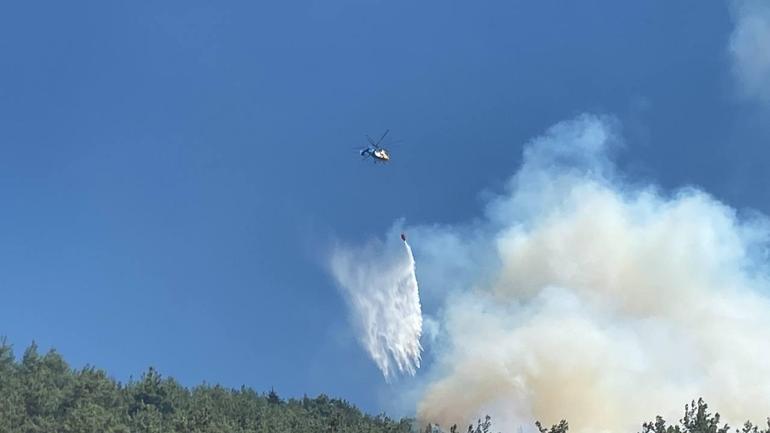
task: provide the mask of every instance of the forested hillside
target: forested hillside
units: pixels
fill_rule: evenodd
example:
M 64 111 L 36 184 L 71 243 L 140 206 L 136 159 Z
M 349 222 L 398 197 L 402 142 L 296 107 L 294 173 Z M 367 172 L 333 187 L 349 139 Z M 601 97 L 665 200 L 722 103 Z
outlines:
M 262 395 L 246 387 L 236 390 L 216 386 L 203 385 L 188 389 L 169 377 L 164 378 L 152 367 L 138 380 L 123 384 L 111 379 L 104 371 L 91 367 L 73 370 L 55 350 L 40 356 L 34 343 L 26 349 L 21 359 L 17 361 L 10 346 L 0 339 L 0 433 L 289 433 L 407 433 L 417 430 L 410 419 L 393 420 L 383 415 L 373 416 L 365 414 L 347 402 L 322 395 L 314 398 L 282 399 L 273 391 Z M 683 418 L 677 423 L 668 423 L 659 417 L 641 425 L 641 433 L 726 433 L 730 431 L 745 433 L 770 433 L 770 419 L 766 431 L 748 423 L 733 430 L 720 421 L 719 413 L 709 413 L 707 404 L 700 400 L 686 406 Z M 495 433 L 490 417 L 466 428 L 468 433 Z M 549 428 L 536 424 L 541 433 L 568 433 L 568 423 L 563 421 Z M 441 432 L 439 426 L 427 425 L 421 430 L 426 433 Z M 452 425 L 448 430 L 452 433 L 467 431 Z
M 140 379 L 124 384 L 118 383 L 101 370 L 91 367 L 76 370 L 69 367 L 63 358 L 55 351 L 40 355 L 34 342 L 17 362 L 10 346 L 0 340 L 0 433 L 123 433 L 211 432 L 222 433 L 256 432 L 273 433 L 291 432 L 304 433 L 407 433 L 412 423 L 408 420 L 393 420 L 383 416 L 368 416 L 347 402 L 322 395 L 314 398 L 282 400 L 275 392 L 261 394 L 247 388 L 235 390 L 205 385 L 187 389 L 169 377 L 163 377 L 151 367 Z

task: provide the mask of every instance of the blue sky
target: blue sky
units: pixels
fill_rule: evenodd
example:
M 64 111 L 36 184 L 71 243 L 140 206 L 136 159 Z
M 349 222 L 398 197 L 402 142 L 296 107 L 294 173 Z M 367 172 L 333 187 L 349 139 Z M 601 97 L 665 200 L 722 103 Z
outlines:
M 556 122 L 585 111 L 614 114 L 622 123 L 626 146 L 617 155 L 620 167 L 632 178 L 655 182 L 664 188 L 696 184 L 733 206 L 770 212 L 767 165 L 770 129 L 765 105 L 740 97 L 727 47 L 735 24 L 727 2 L 587 2 L 309 0 L 276 2 L 9 2 L 0 6 L 0 330 L 19 352 L 34 339 L 45 349 L 55 346 L 75 367 L 93 363 L 123 381 L 152 365 L 188 385 L 204 381 L 295 395 L 325 393 L 345 398 L 373 412 L 381 409 L 388 388 L 355 340 L 344 303 L 325 269 L 325 254 L 332 239 L 359 241 L 383 234 L 398 217 L 410 224 L 459 223 L 480 215 L 485 191 L 498 191 L 520 162 L 523 143 Z M 388 167 L 361 163 L 352 148 L 388 128 L 400 143 Z

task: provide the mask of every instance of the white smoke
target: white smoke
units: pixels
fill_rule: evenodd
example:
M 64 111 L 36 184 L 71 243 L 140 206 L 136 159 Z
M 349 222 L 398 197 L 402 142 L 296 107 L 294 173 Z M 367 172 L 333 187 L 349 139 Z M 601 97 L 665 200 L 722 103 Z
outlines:
M 746 97 L 770 103 L 770 3 L 766 0 L 733 0 L 731 4 L 735 23 L 735 28 L 730 38 L 729 51 L 733 59 L 733 71 Z
M 492 415 L 496 431 L 513 432 L 530 429 L 536 419 L 548 425 L 567 418 L 573 432 L 637 432 L 641 424 L 659 414 L 674 422 L 679 418 L 684 404 L 700 396 L 731 422 L 762 421 L 770 414 L 770 301 L 768 297 L 767 241 L 769 232 L 765 217 L 746 218 L 702 191 L 690 187 L 667 195 L 650 185 L 633 185 L 619 179 L 608 154 L 619 141 L 617 123 L 609 118 L 587 115 L 558 124 L 526 147 L 523 164 L 505 194 L 489 203 L 484 221 L 460 227 L 416 227 L 409 230 L 419 242 L 422 285 L 447 282 L 447 275 L 457 275 L 464 288 L 451 284 L 439 316 L 440 343 L 430 348 L 437 360 L 427 375 L 429 381 L 418 404 L 418 418 L 426 422 L 462 425 L 486 414 Z
M 339 247 L 334 250 L 331 259 L 331 271 L 349 303 L 361 342 L 388 382 L 397 372 L 413 375 L 420 366 L 422 321 L 421 309 L 413 255 L 407 242 L 385 243 L 373 242 L 364 248 Z

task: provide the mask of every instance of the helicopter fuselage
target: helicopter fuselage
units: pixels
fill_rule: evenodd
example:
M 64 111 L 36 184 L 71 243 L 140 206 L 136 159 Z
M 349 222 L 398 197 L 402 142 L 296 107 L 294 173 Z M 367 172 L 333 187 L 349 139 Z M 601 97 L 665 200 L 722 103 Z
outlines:
M 387 150 L 383 148 L 377 148 L 369 147 L 361 151 L 361 155 L 365 157 L 372 157 L 376 161 L 386 162 L 390 160 L 389 154 Z

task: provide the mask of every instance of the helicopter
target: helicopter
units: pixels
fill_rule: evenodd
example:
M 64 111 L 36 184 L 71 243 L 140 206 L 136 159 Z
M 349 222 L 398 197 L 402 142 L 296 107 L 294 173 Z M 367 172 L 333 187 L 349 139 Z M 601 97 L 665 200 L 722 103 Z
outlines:
M 378 141 L 375 142 L 370 136 L 366 135 L 366 137 L 370 145 L 368 147 L 360 149 L 360 154 L 363 160 L 371 157 L 374 163 L 381 162 L 387 162 L 390 160 L 390 156 L 389 151 L 380 145 L 387 134 L 388 134 L 389 130 L 388 128 Z

